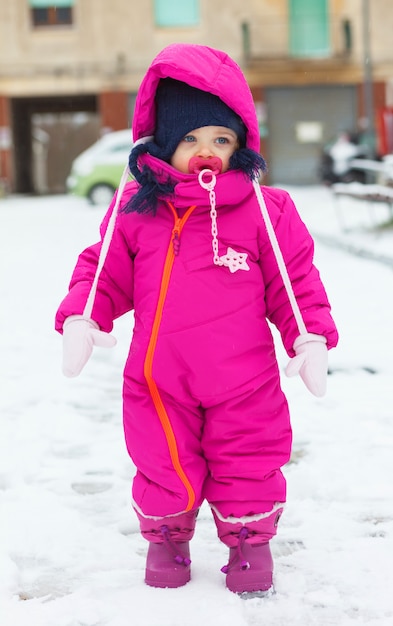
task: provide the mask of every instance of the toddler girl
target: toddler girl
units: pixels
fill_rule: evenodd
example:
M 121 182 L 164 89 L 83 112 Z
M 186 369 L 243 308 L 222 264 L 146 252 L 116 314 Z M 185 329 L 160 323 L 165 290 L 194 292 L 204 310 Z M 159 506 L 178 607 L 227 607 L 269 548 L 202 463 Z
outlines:
M 64 374 L 78 376 L 95 346 L 111 346 L 116 342 L 110 334 L 114 319 L 134 309 L 135 324 L 124 374 L 124 426 L 127 448 L 137 470 L 133 483 L 133 506 L 140 522 L 141 533 L 148 541 L 145 582 L 154 587 L 178 587 L 190 581 L 190 547 L 198 510 L 204 500 L 209 503 L 220 540 L 229 547 L 228 564 L 223 568 L 228 589 L 237 593 L 263 593 L 272 588 L 273 566 L 269 544 L 276 531 L 286 497 L 285 479 L 280 468 L 288 462 L 291 449 L 291 426 L 268 321 L 278 328 L 289 357 L 288 375 L 299 374 L 311 392 L 320 397 L 326 389 L 327 350 L 337 344 L 337 335 L 325 290 L 313 262 L 313 241 L 286 191 L 260 186 L 258 179 L 266 164 L 259 153 L 260 135 L 252 94 L 238 65 L 223 52 L 199 45 L 176 44 L 168 46 L 152 61 L 138 92 L 133 123 L 134 144 L 128 166 L 135 180 L 128 183 L 125 176 L 103 222 L 100 242 L 84 250 L 77 261 L 68 293 L 56 314 L 56 329 L 64 335 Z

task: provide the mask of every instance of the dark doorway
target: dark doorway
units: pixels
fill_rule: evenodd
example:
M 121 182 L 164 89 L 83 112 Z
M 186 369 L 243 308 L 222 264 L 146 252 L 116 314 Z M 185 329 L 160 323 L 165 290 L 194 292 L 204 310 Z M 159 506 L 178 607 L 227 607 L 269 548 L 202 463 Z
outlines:
M 97 111 L 97 98 L 91 94 L 85 96 L 74 96 L 27 98 L 15 98 L 11 100 L 12 122 L 14 149 L 15 189 L 16 193 L 63 193 L 66 189 L 66 180 L 73 160 L 80 152 L 93 143 L 99 137 L 100 123 Z

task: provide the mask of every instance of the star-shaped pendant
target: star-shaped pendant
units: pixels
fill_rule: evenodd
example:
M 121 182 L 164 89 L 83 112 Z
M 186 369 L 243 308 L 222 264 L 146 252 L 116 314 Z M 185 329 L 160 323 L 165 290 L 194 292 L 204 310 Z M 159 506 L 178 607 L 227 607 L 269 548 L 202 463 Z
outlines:
M 233 273 L 238 270 L 242 270 L 249 271 L 250 268 L 247 263 L 247 253 L 240 253 L 228 246 L 226 255 L 221 256 L 219 259 L 222 264 L 223 265 L 229 268 L 230 272 Z

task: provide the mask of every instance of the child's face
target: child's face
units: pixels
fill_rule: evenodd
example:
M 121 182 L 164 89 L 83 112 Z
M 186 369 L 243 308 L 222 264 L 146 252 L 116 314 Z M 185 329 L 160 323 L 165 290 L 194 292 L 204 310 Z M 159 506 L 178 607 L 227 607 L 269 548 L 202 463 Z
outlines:
M 199 165 L 195 166 L 195 163 L 200 163 L 200 169 L 209 168 L 209 160 L 216 165 L 210 169 L 220 170 L 218 173 L 223 173 L 227 171 L 229 167 L 229 159 L 238 147 L 238 141 L 236 133 L 229 128 L 218 126 L 206 126 L 191 131 L 180 141 L 172 157 L 170 162 L 172 166 L 181 172 L 186 173 L 193 173 L 198 170 Z

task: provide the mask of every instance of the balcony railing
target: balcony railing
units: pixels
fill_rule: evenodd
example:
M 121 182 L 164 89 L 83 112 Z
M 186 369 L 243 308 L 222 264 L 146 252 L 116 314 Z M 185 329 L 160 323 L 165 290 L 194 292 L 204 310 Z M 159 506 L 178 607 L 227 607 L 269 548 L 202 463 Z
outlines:
M 290 58 L 319 59 L 330 59 L 334 58 L 349 59 L 352 54 L 353 42 L 352 25 L 350 20 L 342 18 L 332 20 L 323 30 L 317 22 L 303 20 L 299 24 L 295 34 L 291 31 L 289 23 L 285 21 L 266 18 L 242 22 L 243 53 L 246 61 L 251 61 L 255 59 L 286 59 Z

